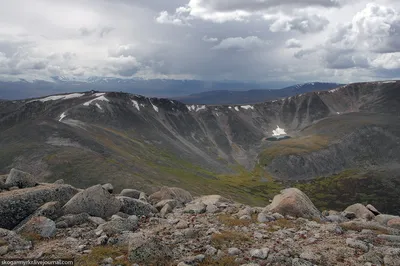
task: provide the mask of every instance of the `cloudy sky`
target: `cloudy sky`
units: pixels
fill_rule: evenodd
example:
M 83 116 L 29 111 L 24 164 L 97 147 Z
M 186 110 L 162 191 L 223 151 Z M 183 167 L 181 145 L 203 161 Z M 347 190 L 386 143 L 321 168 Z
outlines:
M 216 80 L 271 81 L 292 81 L 296 83 L 311 81 L 349 82 L 400 78 L 400 1 L 394 0 L 167 0 L 0 0 L 0 79 L 27 78 L 45 79 L 54 76 L 82 78 L 97 76 Z

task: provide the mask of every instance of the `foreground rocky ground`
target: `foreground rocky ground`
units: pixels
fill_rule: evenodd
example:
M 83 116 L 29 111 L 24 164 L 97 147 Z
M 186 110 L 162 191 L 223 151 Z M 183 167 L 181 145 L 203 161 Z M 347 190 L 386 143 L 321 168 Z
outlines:
M 30 174 L 14 169 L 0 183 L 0 258 L 75 258 L 77 265 L 281 265 L 305 266 L 310 265 L 400 265 L 400 217 L 382 214 L 371 205 L 355 204 L 342 211 L 319 211 L 304 193 L 293 188 L 283 190 L 267 207 L 252 207 L 233 202 L 219 195 L 211 195 L 195 198 L 188 192 L 179 188 L 164 187 L 159 191 L 151 195 L 132 189 L 126 189 L 116 196 L 111 184 L 97 185 L 83 190 L 64 184 L 61 179 L 54 184 L 38 184 Z

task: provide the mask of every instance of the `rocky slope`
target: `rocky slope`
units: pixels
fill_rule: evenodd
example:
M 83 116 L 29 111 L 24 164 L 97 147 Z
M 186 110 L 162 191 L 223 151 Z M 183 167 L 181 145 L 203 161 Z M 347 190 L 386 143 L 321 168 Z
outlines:
M 76 265 L 94 266 L 101 265 L 197 265 L 201 266 L 212 265 L 289 265 L 294 266 L 307 265 L 375 265 L 396 266 L 400 260 L 400 217 L 380 213 L 373 205 L 354 204 L 341 211 L 325 211 L 321 213 L 304 193 L 294 188 L 285 189 L 278 194 L 268 206 L 252 207 L 235 202 L 218 195 L 193 197 L 188 191 L 175 187 L 165 187 L 150 195 L 133 188 L 126 189 L 115 195 L 111 184 L 96 185 L 80 191 L 58 180 L 55 184 L 37 183 L 35 177 L 14 168 L 4 181 L 0 195 L 0 255 L 2 259 L 23 257 L 37 260 L 55 258 L 74 258 Z
M 400 81 L 350 84 L 330 91 L 308 93 L 287 98 L 253 105 L 224 105 L 220 106 L 188 105 L 175 101 L 114 92 L 105 93 L 89 92 L 50 96 L 38 99 L 0 102 L 0 170 L 4 175 L 14 166 L 35 174 L 41 181 L 54 181 L 61 178 L 78 187 L 85 187 L 101 182 L 113 182 L 117 191 L 133 183 L 139 188 L 150 193 L 153 188 L 164 185 L 181 186 L 196 194 L 201 194 L 207 190 L 254 204 L 266 201 L 281 188 L 268 181 L 279 180 L 281 186 L 294 180 L 308 180 L 318 177 L 341 173 L 351 168 L 364 171 L 398 168 L 399 148 Z M 278 127 L 284 130 L 293 138 L 277 142 L 266 141 Z

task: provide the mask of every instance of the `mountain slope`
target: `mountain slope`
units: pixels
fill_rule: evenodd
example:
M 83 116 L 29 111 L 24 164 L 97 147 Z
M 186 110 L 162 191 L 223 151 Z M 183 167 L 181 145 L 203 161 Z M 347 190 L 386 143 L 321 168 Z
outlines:
M 274 100 L 280 98 L 289 97 L 308 92 L 327 90 L 335 88 L 341 85 L 336 83 L 324 83 L 316 82 L 312 83 L 299 84 L 281 89 L 256 89 L 244 91 L 220 90 L 216 90 L 197 93 L 182 97 L 174 98 L 187 104 L 206 104 L 210 105 L 229 104 L 251 104 L 260 103 L 269 100 Z
M 283 186 L 291 182 L 338 174 L 349 169 L 368 171 L 386 168 L 397 169 L 399 151 L 400 82 L 376 82 L 351 84 L 329 91 L 309 93 L 253 105 L 186 105 L 180 102 L 166 99 L 150 98 L 124 93 L 110 92 L 106 93 L 90 92 L 58 95 L 37 99 L 0 102 L 0 172 L 7 173 L 11 167 L 17 167 L 30 172 L 48 181 L 63 178 L 75 186 L 82 187 L 101 182 L 112 182 L 117 190 L 123 187 L 134 187 L 148 191 L 155 187 L 165 185 L 178 185 L 199 194 L 206 190 L 253 204 L 263 204 Z M 278 126 L 293 138 L 277 142 L 266 141 Z

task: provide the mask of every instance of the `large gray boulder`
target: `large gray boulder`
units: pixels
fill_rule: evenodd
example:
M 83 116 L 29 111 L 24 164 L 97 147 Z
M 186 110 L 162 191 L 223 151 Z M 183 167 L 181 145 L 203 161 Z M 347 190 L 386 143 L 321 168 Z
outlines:
M 14 187 L 24 188 L 33 187 L 37 185 L 37 183 L 33 176 L 31 174 L 21 171 L 17 169 L 13 168 L 10 172 L 6 180 L 5 184 L 6 186 L 11 187 L 16 186 Z
M 90 187 L 85 190 L 78 193 L 66 203 L 63 207 L 63 214 L 72 214 L 87 213 L 93 216 L 104 218 L 110 217 L 119 211 L 122 205 L 120 201 L 112 195 L 104 188 L 100 185 L 97 185 Z
M 139 199 L 140 195 L 142 192 L 138 190 L 134 189 L 123 189 L 120 194 L 120 196 L 130 197 L 132 198 Z
M 131 215 L 142 216 L 150 216 L 154 213 L 158 213 L 158 210 L 150 204 L 133 198 L 128 197 L 118 196 L 117 199 L 121 202 L 121 206 L 120 211 L 127 214 Z
M 26 218 L 13 229 L 13 230 L 18 232 L 24 225 L 34 217 L 44 216 L 52 220 L 54 220 L 61 216 L 61 204 L 57 201 L 54 201 L 46 203 L 40 207 L 32 214 Z
M 46 203 L 53 201 L 59 201 L 63 205 L 75 195 L 78 191 L 77 189 L 69 185 L 46 184 L 30 188 L 21 189 L 13 191 L 7 191 L 0 194 L 0 228 L 12 229 L 33 213 L 40 207 Z
M 97 230 L 101 230 L 109 236 L 116 235 L 114 234 L 119 234 L 125 231 L 135 231 L 138 227 L 138 218 L 135 216 L 131 216 L 126 219 L 124 218 L 120 218 L 114 219 L 98 226 Z
M 347 207 L 344 211 L 344 212 L 349 213 L 353 213 L 355 214 L 357 218 L 361 218 L 369 220 L 373 219 L 375 216 L 371 211 L 362 204 L 358 203 Z
M 43 238 L 48 238 L 53 237 L 56 233 L 56 225 L 54 221 L 45 217 L 41 216 L 36 216 L 38 217 L 33 217 L 19 229 L 19 233 L 23 235 L 26 234 L 31 235 L 35 235 L 39 236 Z
M 149 199 L 152 204 L 155 204 L 160 201 L 170 199 L 174 199 L 183 204 L 187 203 L 193 200 L 191 193 L 183 189 L 175 187 L 162 187 L 160 190 L 154 193 L 149 196 Z
M 271 204 L 266 207 L 265 210 L 266 211 L 274 213 L 276 212 L 283 215 L 288 215 L 296 217 L 313 218 L 321 218 L 322 216 L 318 209 L 314 205 L 308 197 L 308 196 L 298 189 L 296 188 L 289 188 L 282 190 L 279 194 L 275 196 Z
M 155 265 L 163 261 L 165 262 L 169 260 L 172 256 L 172 251 L 162 240 L 155 237 L 150 237 L 140 232 L 131 235 L 129 243 L 128 254 L 128 259 L 133 263 L 142 263 L 146 265 Z
M 377 222 L 382 225 L 386 226 L 389 220 L 396 218 L 400 218 L 399 216 L 390 215 L 386 214 L 381 214 L 376 216 L 375 215 L 374 220 Z

